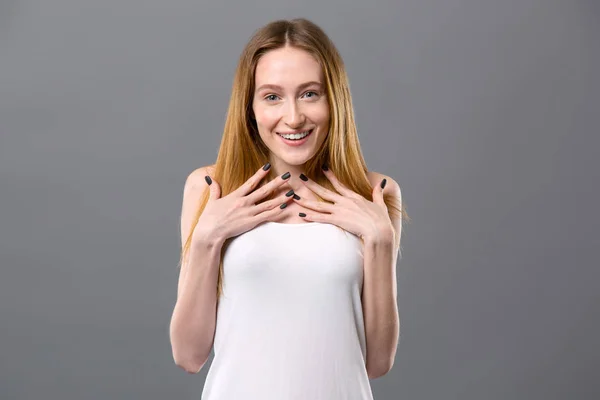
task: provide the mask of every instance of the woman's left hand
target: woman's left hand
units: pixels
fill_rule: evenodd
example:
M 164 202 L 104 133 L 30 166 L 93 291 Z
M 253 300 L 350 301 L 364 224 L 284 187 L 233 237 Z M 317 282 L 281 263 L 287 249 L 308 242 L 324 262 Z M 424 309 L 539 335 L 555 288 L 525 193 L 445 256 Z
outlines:
M 340 183 L 331 170 L 322 170 L 338 193 L 333 192 L 310 180 L 301 179 L 303 184 L 314 193 L 333 204 L 319 201 L 313 201 L 302 198 L 294 201 L 313 212 L 306 212 L 305 220 L 309 221 L 334 224 L 364 240 L 393 240 L 393 226 L 389 216 L 387 207 L 383 198 L 383 189 L 386 179 L 373 188 L 373 203 Z

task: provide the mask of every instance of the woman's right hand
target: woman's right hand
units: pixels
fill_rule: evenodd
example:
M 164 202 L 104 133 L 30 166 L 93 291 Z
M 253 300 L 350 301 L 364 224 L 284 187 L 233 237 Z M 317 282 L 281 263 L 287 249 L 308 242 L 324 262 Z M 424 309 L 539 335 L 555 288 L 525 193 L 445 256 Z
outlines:
M 192 245 L 208 241 L 223 243 L 227 238 L 236 236 L 252 229 L 260 223 L 271 220 L 282 213 L 285 206 L 294 194 L 291 190 L 271 200 L 256 204 L 262 199 L 284 184 L 289 180 L 291 174 L 287 173 L 277 177 L 265 185 L 254 191 L 253 190 L 268 173 L 271 164 L 267 163 L 262 167 L 240 187 L 224 197 L 220 198 L 221 190 L 219 184 L 207 175 L 205 179 L 209 185 L 210 195 L 207 203 L 194 230 L 192 237 Z

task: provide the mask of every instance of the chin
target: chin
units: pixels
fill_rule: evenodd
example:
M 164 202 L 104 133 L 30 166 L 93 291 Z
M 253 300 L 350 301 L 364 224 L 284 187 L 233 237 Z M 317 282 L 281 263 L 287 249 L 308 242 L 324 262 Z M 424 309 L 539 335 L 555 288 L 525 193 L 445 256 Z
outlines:
M 299 166 L 305 164 L 312 156 L 308 157 L 304 157 L 285 155 L 278 155 L 279 158 L 286 164 L 292 166 Z

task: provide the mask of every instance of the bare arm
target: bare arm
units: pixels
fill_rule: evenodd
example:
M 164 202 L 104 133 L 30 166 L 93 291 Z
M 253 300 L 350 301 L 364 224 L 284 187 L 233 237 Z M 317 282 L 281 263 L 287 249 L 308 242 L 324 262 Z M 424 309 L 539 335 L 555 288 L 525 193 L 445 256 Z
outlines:
M 170 335 L 173 357 L 176 364 L 190 373 L 198 373 L 209 357 L 213 342 L 216 323 L 216 296 L 218 272 L 222 243 L 218 240 L 193 244 L 187 256 L 182 264 L 178 282 L 177 300 L 173 312 L 170 325 Z M 209 187 L 203 178 L 207 173 L 205 168 L 200 168 L 190 174 L 185 183 L 181 219 L 181 236 L 183 245 L 191 231 L 192 220 L 196 213 L 200 196 Z
M 274 198 L 257 204 L 260 200 L 288 182 L 290 173 L 275 178 L 259 189 L 254 190 L 261 180 L 267 176 L 271 164 L 267 163 L 236 190 L 220 199 L 220 185 L 213 180 L 209 189 L 204 176 L 209 175 L 210 167 L 199 168 L 187 178 L 183 196 L 181 232 L 183 244 L 191 231 L 192 220 L 196 213 L 201 194 L 206 190 L 210 190 L 210 196 L 197 225 L 194 230 L 189 256 L 183 260 L 178 285 L 178 295 L 170 326 L 170 333 L 173 355 L 176 364 L 191 373 L 197 373 L 207 360 L 214 340 L 217 310 L 217 282 L 219 271 L 221 249 L 226 239 L 240 234 L 254 228 L 257 224 L 277 218 L 291 199 L 290 194 L 285 192 Z
M 367 341 L 367 369 L 370 380 L 381 377 L 391 370 L 395 359 L 400 332 L 400 325 L 397 301 L 396 266 L 400 244 L 402 224 L 401 216 L 390 216 L 396 235 L 389 231 L 381 232 L 379 236 L 365 239 L 364 254 L 364 263 L 363 308 Z M 402 200 L 400 188 L 394 180 L 388 177 L 388 183 L 383 193 L 390 192 L 396 197 L 397 205 L 401 205 Z

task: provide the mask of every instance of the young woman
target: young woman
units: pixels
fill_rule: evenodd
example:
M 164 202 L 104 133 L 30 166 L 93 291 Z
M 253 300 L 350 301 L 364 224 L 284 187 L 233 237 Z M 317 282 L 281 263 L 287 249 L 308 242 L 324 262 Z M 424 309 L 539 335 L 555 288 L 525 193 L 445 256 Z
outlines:
M 392 178 L 367 170 L 359 144 L 346 72 L 340 55 L 326 34 L 316 25 L 305 19 L 273 21 L 256 32 L 243 51 L 236 72 L 223 136 L 216 163 L 193 170 L 185 182 L 181 219 L 182 254 L 177 299 L 171 320 L 170 337 L 175 364 L 191 373 L 197 373 L 208 360 L 213 344 L 215 353 L 202 393 L 202 400 L 372 399 L 369 380 L 386 374 L 393 366 L 399 334 L 395 267 L 400 246 L 402 218 L 405 214 L 399 186 Z

